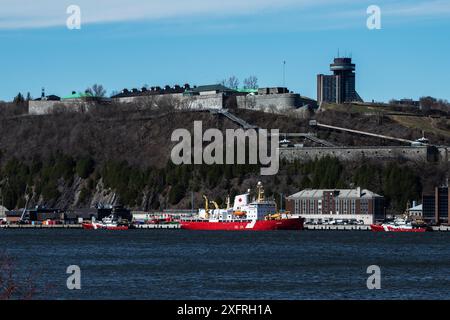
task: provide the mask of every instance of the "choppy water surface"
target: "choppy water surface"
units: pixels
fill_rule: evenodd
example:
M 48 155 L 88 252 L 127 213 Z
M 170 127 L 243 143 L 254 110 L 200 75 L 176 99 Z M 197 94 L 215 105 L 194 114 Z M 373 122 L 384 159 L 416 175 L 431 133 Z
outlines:
M 38 288 L 44 287 L 44 283 L 51 284 L 52 290 L 46 290 L 41 298 L 60 299 L 401 299 L 450 299 L 450 233 L 400 234 L 361 232 L 328 232 L 313 231 L 291 232 L 199 232 L 179 230 L 134 230 L 119 232 L 72 230 L 0 230 L 0 244 L 10 255 L 16 258 L 16 273 L 23 276 L 31 274 L 35 276 Z M 369 265 L 378 265 L 382 271 L 381 290 L 368 290 L 366 284 L 368 275 L 366 271 Z M 69 265 L 78 265 L 81 269 L 81 290 L 68 290 L 66 286 L 67 275 L 66 270 Z

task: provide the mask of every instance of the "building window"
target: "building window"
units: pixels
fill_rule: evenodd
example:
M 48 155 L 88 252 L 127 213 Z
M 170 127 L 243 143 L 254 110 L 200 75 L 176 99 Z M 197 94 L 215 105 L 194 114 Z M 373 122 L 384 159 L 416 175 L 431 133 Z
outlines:
M 366 214 L 370 213 L 368 211 L 368 200 L 366 199 L 361 199 L 360 202 L 360 210 L 361 214 Z
M 348 214 L 348 200 L 344 200 L 343 203 L 344 207 L 343 210 L 343 214 Z

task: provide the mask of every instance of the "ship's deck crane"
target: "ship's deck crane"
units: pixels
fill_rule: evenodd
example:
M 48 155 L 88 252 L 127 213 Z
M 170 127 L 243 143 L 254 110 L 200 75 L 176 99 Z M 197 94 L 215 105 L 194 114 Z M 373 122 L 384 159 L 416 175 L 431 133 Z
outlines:
M 219 210 L 220 209 L 219 206 L 216 201 L 212 201 L 210 202 L 214 205 L 215 209 Z
M 209 219 L 210 214 L 209 211 L 209 200 L 206 195 L 203 195 L 203 197 L 205 200 L 205 218 L 208 219 Z
M 26 201 L 25 206 L 21 215 L 19 222 L 23 222 L 24 221 L 27 210 L 28 203 L 30 198 L 27 193 L 28 187 L 28 186 L 27 184 L 25 191 L 25 195 Z

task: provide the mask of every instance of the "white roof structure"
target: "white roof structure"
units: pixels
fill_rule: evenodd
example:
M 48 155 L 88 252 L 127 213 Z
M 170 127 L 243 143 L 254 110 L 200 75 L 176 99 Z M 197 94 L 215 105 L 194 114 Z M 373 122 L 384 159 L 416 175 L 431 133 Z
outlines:
M 322 199 L 324 192 L 335 192 L 335 198 L 363 198 L 361 199 L 367 198 L 371 198 L 382 197 L 382 196 L 373 192 L 369 190 L 365 189 L 355 188 L 357 189 L 306 189 L 292 195 L 288 197 L 288 199 L 303 198 L 311 198 Z
M 421 204 L 419 205 L 418 205 L 414 207 L 408 209 L 408 212 L 422 212 L 423 210 L 423 205 Z
M 0 206 L 0 217 L 4 217 L 7 211 L 9 211 L 8 209 L 3 206 Z

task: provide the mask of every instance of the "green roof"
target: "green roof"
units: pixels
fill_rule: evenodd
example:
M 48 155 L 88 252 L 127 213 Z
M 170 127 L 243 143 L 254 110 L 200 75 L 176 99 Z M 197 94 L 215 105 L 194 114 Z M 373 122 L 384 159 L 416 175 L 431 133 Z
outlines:
M 76 92 L 78 93 L 73 93 L 70 95 L 62 98 L 62 100 L 71 99 L 75 99 L 90 98 L 95 97 L 90 93 L 86 93 Z
M 241 88 L 237 90 L 238 92 L 243 93 L 258 93 L 258 89 L 251 89 Z
M 215 91 L 223 92 L 234 91 L 236 91 L 221 84 L 214 84 L 212 85 L 204 85 L 193 88 L 191 88 L 187 91 L 196 92 Z

